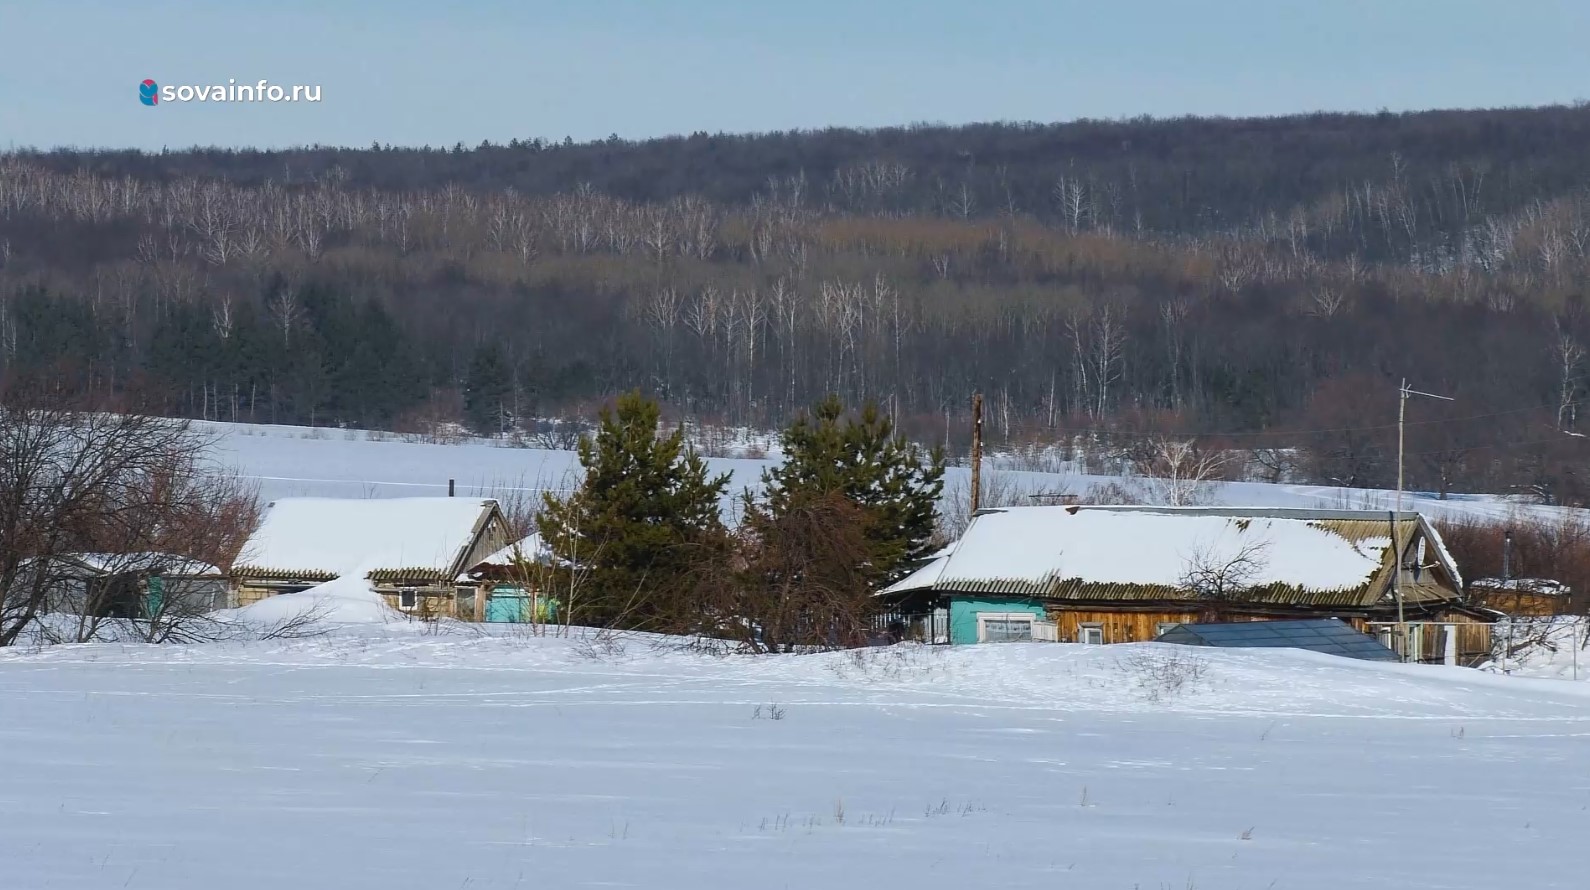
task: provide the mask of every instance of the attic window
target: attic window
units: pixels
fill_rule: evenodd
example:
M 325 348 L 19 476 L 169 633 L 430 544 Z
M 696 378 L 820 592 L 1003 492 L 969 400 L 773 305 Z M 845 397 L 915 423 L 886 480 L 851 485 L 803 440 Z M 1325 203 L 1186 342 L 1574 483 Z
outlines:
M 399 608 L 405 610 L 412 610 L 417 608 L 418 600 L 418 592 L 413 588 L 404 588 L 399 590 Z

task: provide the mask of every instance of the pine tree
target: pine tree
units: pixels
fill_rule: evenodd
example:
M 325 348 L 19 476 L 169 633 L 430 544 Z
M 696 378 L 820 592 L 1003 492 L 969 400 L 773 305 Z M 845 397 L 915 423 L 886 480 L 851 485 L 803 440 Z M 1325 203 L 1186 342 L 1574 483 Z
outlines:
M 490 436 L 501 433 L 512 418 L 508 407 L 512 400 L 512 385 L 511 372 L 499 346 L 494 342 L 488 342 L 477 347 L 470 365 L 464 388 L 465 411 L 467 420 L 472 430 L 478 434 Z
M 781 435 L 784 463 L 763 473 L 765 504 L 747 506 L 782 515 L 836 491 L 865 509 L 870 573 L 879 581 L 890 581 L 902 575 L 910 562 L 927 554 L 934 529 L 935 513 L 943 485 L 943 459 L 938 450 L 925 454 L 918 446 L 895 437 L 892 423 L 869 402 L 856 416 L 848 416 L 838 397 L 830 396 L 809 414 L 796 419 Z
M 565 499 L 547 493 L 537 527 L 555 556 L 567 567 L 562 582 L 577 588 L 565 597 L 575 622 L 646 629 L 669 610 L 671 597 L 676 597 L 691 574 L 692 560 L 700 557 L 700 548 L 723 545 L 727 536 L 721 521 L 720 503 L 729 480 L 728 474 L 710 477 L 704 460 L 685 449 L 682 429 L 662 438 L 657 435 L 659 406 L 635 392 L 621 396 L 613 410 L 603 409 L 596 437 L 582 439 L 577 451 L 585 474 L 581 487 Z

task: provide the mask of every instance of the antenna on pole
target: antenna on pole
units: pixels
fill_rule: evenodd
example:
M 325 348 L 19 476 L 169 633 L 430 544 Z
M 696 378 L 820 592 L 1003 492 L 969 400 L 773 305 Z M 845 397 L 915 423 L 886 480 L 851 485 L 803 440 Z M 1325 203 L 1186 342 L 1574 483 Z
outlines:
M 1404 486 L 1405 424 L 1406 405 L 1409 397 L 1414 395 L 1451 402 L 1454 398 L 1411 389 L 1405 377 L 1399 385 L 1397 484 L 1394 510 L 1391 515 L 1391 537 L 1394 561 L 1393 590 L 1396 598 L 1399 645 L 1402 661 L 1408 662 L 1408 635 L 1404 609 L 1404 601 L 1401 585 L 1401 567 L 1403 559 L 1402 547 L 1398 535 L 1398 521 L 1401 515 Z
M 982 413 L 983 397 L 979 391 L 972 395 L 972 409 L 973 419 L 971 453 L 971 472 L 969 506 L 971 514 L 975 514 L 980 507 L 980 495 L 982 444 Z

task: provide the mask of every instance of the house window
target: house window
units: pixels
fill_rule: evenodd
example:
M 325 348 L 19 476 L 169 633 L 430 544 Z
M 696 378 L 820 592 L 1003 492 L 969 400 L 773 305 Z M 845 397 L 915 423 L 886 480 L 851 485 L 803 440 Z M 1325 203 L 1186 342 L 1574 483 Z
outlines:
M 1078 642 L 1083 644 L 1100 645 L 1104 643 L 1104 629 L 1102 623 L 1086 623 L 1079 626 Z
M 978 638 L 980 642 L 1008 642 L 1029 641 L 1033 640 L 1033 626 L 1034 616 L 1029 613 L 978 613 Z
M 412 610 L 418 607 L 418 592 L 413 588 L 404 588 L 399 590 L 399 607 L 404 610 Z

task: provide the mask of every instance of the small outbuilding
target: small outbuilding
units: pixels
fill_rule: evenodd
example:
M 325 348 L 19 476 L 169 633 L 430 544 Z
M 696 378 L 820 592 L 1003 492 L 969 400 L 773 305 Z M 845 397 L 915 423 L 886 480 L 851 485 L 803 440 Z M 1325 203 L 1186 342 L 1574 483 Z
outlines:
M 1475 604 L 1513 616 L 1546 616 L 1562 614 L 1569 610 L 1572 588 L 1558 580 L 1539 578 L 1486 578 L 1472 582 L 1468 593 Z
M 180 555 L 154 552 L 129 553 L 78 553 L 56 557 L 48 566 L 52 589 L 45 606 L 48 612 L 98 618 L 147 619 L 165 615 L 197 615 L 230 606 L 228 579 L 222 570 L 212 565 Z

